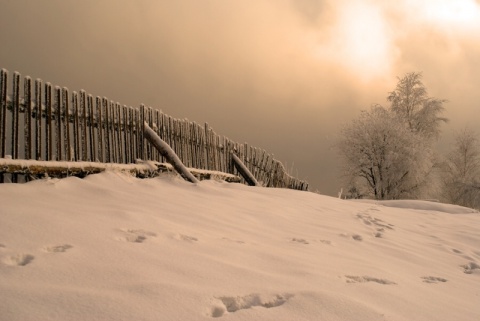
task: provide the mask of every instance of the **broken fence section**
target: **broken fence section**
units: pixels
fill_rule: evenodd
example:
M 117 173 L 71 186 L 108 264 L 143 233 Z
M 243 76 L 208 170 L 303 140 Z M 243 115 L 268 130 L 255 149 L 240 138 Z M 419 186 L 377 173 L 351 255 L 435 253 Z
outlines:
M 48 161 L 63 161 L 132 164 L 139 160 L 149 160 L 163 163 L 166 159 L 144 139 L 144 122 L 153 129 L 157 135 L 171 147 L 186 167 L 227 173 L 238 175 L 238 171 L 233 164 L 231 154 L 237 155 L 261 185 L 269 187 L 277 187 L 308 190 L 308 183 L 289 175 L 282 163 L 264 150 L 244 144 L 240 144 L 216 133 L 207 124 L 203 126 L 185 119 L 176 119 L 157 110 L 142 105 L 138 108 L 127 107 L 104 97 L 95 97 L 82 90 L 77 92 L 46 83 L 39 79 L 33 81 L 29 76 L 22 78 L 16 71 L 10 79 L 7 70 L 3 69 L 0 72 L 0 158 Z M 0 174 L 1 181 L 4 174 Z

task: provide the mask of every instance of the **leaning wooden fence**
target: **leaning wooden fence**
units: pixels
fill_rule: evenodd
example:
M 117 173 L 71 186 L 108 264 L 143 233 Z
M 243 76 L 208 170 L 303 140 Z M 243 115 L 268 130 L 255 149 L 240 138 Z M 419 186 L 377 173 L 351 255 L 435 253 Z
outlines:
M 238 174 L 232 163 L 231 153 L 236 154 L 262 185 L 269 187 L 281 187 L 304 190 L 308 190 L 308 184 L 288 174 L 282 163 L 265 151 L 246 144 L 240 144 L 216 133 L 206 124 L 202 126 L 194 122 L 173 118 L 155 109 L 142 105 L 138 108 L 127 107 L 103 97 L 94 97 L 83 91 L 71 92 L 66 88 L 55 87 L 38 79 L 34 81 L 29 77 L 24 77 L 22 87 L 20 74 L 15 71 L 8 87 L 8 71 L 3 68 L 0 72 L 0 158 L 52 161 L 80 161 L 125 164 L 134 163 L 138 160 L 166 161 L 144 138 L 144 123 L 146 122 L 164 141 L 168 143 L 186 166 L 192 168 Z

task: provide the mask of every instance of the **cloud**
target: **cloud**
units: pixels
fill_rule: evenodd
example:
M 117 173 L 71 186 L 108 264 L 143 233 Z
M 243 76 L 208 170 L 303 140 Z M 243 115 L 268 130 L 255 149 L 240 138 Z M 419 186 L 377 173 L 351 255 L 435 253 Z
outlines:
M 272 152 L 282 161 L 295 162 L 301 176 L 307 178 L 314 187 L 333 195 L 338 188 L 335 169 L 336 155 L 330 148 L 339 125 L 358 116 L 358 111 L 374 103 L 384 104 L 387 92 L 394 88 L 397 76 L 413 71 L 422 71 L 430 95 L 450 100 L 447 117 L 454 118 L 453 124 L 477 119 L 480 78 L 480 58 L 478 17 L 468 23 L 439 16 L 435 19 L 426 19 L 434 2 L 362 0 L 261 0 L 253 1 L 233 0 L 135 1 L 85 0 L 80 5 L 74 0 L 57 0 L 41 1 L 17 0 L 0 3 L 0 39 L 5 46 L 0 51 L 0 67 L 19 71 L 75 90 L 84 89 L 95 95 L 106 96 L 127 105 L 136 106 L 142 103 L 160 109 L 174 117 L 209 123 L 217 132 L 238 141 L 244 141 Z M 442 6 L 451 3 L 475 4 L 471 12 L 478 14 L 478 5 L 471 0 L 449 2 L 441 0 Z

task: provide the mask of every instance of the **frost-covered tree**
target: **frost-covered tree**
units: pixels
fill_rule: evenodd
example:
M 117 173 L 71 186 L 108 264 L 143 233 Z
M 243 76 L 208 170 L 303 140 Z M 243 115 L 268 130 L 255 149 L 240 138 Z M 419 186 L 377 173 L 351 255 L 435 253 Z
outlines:
M 343 127 L 337 146 L 341 157 L 344 161 L 346 177 L 353 183 L 356 189 L 361 189 L 358 194 L 366 194 L 378 199 L 396 199 L 409 197 L 417 198 L 421 193 L 423 188 L 425 187 L 433 165 L 433 158 L 431 149 L 422 135 L 411 130 L 407 124 L 394 112 L 377 105 L 372 107 L 369 111 L 362 111 L 359 118 Z
M 447 156 L 443 168 L 443 193 L 446 200 L 454 204 L 476 208 L 480 208 L 480 150 L 479 141 L 474 131 L 466 129 L 456 135 L 454 147 Z
M 400 78 L 394 91 L 390 92 L 387 98 L 390 103 L 390 109 L 404 120 L 412 131 L 423 135 L 428 138 L 437 138 L 440 132 L 440 124 L 448 120 L 440 115 L 444 112 L 444 104 L 446 100 L 429 97 L 427 90 L 422 81 L 422 73 L 411 72 Z

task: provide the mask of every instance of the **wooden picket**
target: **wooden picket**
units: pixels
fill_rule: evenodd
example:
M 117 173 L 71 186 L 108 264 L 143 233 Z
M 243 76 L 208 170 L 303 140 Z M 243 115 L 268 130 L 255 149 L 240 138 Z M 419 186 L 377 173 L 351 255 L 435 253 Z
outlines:
M 158 151 L 145 141 L 144 132 L 145 122 L 171 147 L 186 166 L 200 170 L 209 170 L 233 174 L 238 174 L 232 162 L 232 152 L 240 159 L 260 184 L 270 187 L 282 187 L 307 190 L 309 184 L 288 174 L 282 163 L 264 150 L 245 144 L 236 143 L 226 137 L 218 135 L 207 123 L 202 126 L 192 121 L 176 119 L 142 104 L 139 108 L 126 107 L 102 97 L 94 97 L 83 90 L 70 93 L 67 88 L 55 87 L 38 79 L 33 83 L 30 77 L 23 78 L 23 95 L 20 95 L 21 77 L 19 73 L 15 72 L 12 79 L 12 88 L 8 87 L 8 70 L 0 69 L 0 158 L 5 158 L 47 161 L 68 161 L 131 164 L 141 160 L 150 160 L 162 163 L 166 160 Z M 0 182 L 4 182 L 4 173 L 0 173 Z M 12 181 L 16 181 L 16 174 L 10 176 Z

